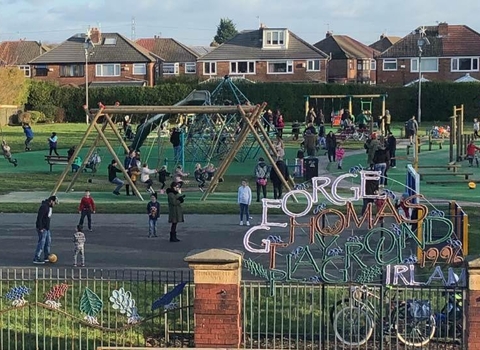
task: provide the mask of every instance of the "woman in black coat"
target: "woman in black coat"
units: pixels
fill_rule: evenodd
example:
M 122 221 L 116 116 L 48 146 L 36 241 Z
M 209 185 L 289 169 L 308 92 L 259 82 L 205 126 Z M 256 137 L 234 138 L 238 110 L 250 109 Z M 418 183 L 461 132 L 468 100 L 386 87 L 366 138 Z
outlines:
M 326 145 L 329 162 L 335 162 L 336 160 L 335 154 L 337 145 L 336 137 L 334 133 L 331 131 L 327 134 L 326 139 Z

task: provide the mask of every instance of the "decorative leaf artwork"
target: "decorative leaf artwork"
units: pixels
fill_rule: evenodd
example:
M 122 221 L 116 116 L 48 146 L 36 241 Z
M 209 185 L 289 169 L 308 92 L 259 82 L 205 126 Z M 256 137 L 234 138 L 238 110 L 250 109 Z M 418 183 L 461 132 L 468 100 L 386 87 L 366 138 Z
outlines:
M 85 319 L 88 323 L 99 325 L 96 315 L 101 311 L 103 307 L 103 303 L 101 299 L 93 291 L 86 287 L 85 290 L 81 298 L 80 303 L 80 311 L 86 314 Z
M 138 315 L 138 311 L 136 305 L 135 300 L 133 299 L 130 291 L 125 291 L 123 287 L 119 289 L 112 291 L 112 295 L 109 299 L 112 303 L 112 309 L 119 310 L 121 314 L 126 314 L 128 317 L 128 324 L 135 324 L 141 321 L 141 317 Z
M 52 287 L 52 288 L 45 296 L 45 304 L 54 309 L 58 309 L 61 307 L 61 303 L 58 300 L 64 296 L 69 287 L 69 285 L 65 283 L 61 283 L 63 284 L 58 284 Z
M 153 311 L 162 307 L 163 306 L 165 311 L 178 307 L 175 303 L 172 303 L 173 299 L 181 294 L 187 282 L 182 282 L 173 288 L 172 290 L 153 302 L 151 309 Z
M 12 301 L 12 306 L 16 307 L 20 307 L 25 305 L 28 302 L 23 298 L 30 293 L 31 289 L 25 286 L 18 286 L 12 288 L 5 294 L 5 298 L 11 301 Z

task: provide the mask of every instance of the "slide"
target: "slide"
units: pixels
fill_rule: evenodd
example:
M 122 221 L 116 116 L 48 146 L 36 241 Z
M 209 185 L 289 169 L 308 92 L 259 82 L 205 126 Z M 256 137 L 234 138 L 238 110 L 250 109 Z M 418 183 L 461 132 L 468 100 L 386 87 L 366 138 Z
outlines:
M 170 119 L 170 114 L 159 114 L 150 118 L 144 123 L 138 126 L 136 134 L 134 139 L 130 147 L 138 151 L 140 149 L 150 132 L 154 130 L 166 120 Z M 210 105 L 210 92 L 205 90 L 193 90 L 186 98 L 178 102 L 173 106 L 204 105 Z

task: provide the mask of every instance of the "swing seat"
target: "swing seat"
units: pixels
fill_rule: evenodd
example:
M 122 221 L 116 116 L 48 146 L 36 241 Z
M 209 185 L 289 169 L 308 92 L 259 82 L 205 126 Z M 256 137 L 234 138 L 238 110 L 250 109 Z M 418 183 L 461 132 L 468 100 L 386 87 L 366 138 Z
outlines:
M 332 127 L 339 127 L 341 124 L 341 115 L 336 115 L 332 116 Z

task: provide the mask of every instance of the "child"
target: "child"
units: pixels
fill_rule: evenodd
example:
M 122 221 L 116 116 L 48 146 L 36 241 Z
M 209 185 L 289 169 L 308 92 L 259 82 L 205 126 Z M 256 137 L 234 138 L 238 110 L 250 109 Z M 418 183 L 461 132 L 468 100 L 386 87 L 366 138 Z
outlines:
M 184 180 L 183 182 L 183 177 L 190 175 L 188 173 L 184 173 L 181 165 L 178 165 L 175 170 L 173 182 L 175 182 L 177 183 L 179 188 L 181 188 L 183 186 Z
M 205 185 L 205 174 L 204 170 L 200 164 L 198 162 L 195 166 L 194 175 L 195 179 L 198 183 L 198 186 L 201 192 L 205 191 L 204 190 L 203 188 Z
M 240 226 L 244 225 L 243 217 L 245 213 L 246 225 L 246 226 L 250 226 L 249 217 L 250 219 L 249 208 L 250 203 L 251 205 L 252 194 L 251 190 L 246 180 L 242 180 L 241 185 L 238 189 L 238 197 L 237 201 L 240 207 Z
M 5 139 L 2 142 L 2 148 L 3 154 L 6 159 L 16 167 L 18 164 L 17 159 L 14 159 L 12 156 L 11 149 L 8 145 Z
M 210 181 L 212 180 L 215 173 L 217 169 L 216 169 L 212 163 L 208 163 L 208 164 L 205 168 L 206 181 Z
M 476 117 L 473 122 L 474 138 L 475 139 L 479 138 L 479 134 L 478 133 L 480 129 L 480 123 Z
M 88 231 L 92 232 L 91 218 L 91 214 L 96 212 L 95 211 L 95 204 L 93 199 L 90 195 L 90 191 L 87 189 L 85 192 L 84 197 L 82 197 L 78 210 L 81 215 L 80 220 L 78 226 L 84 227 L 83 226 L 83 225 L 85 217 L 87 217 L 88 227 Z
M 155 190 L 152 188 L 153 182 L 150 178 L 150 175 L 159 172 L 155 169 L 149 169 L 148 164 L 144 163 L 141 170 L 141 182 L 146 184 L 147 186 L 147 192 L 154 194 Z
M 150 201 L 147 205 L 147 212 L 149 220 L 149 231 L 148 238 L 153 237 L 158 237 L 156 233 L 156 224 L 160 214 L 160 206 L 154 193 L 150 197 Z
M 466 151 L 467 155 L 467 158 L 469 162 L 469 167 L 472 167 L 474 158 L 475 158 L 475 153 L 476 151 L 480 151 L 480 148 L 476 146 L 475 145 L 473 140 L 471 140 L 469 144 L 468 143 Z
M 77 172 L 80 168 L 82 165 L 83 161 L 81 157 L 80 156 L 76 156 L 72 164 L 72 172 Z
M 52 137 L 48 138 L 49 146 L 49 155 L 51 156 L 53 151 L 55 154 L 55 155 L 59 156 L 58 152 L 57 151 L 57 145 L 58 137 L 57 137 L 55 132 L 52 132 L 51 136 Z
M 79 253 L 81 257 L 81 267 L 85 267 L 85 259 L 84 244 L 86 240 L 85 236 L 83 232 L 83 228 L 81 225 L 77 225 L 77 231 L 74 235 L 74 240 L 73 238 L 74 246 L 74 262 L 73 266 L 76 267 L 77 265 L 77 257 Z
M 25 134 L 26 139 L 25 140 L 25 151 L 30 151 L 30 143 L 33 139 L 34 135 L 33 131 L 29 124 L 30 123 L 23 123 L 22 126 L 23 129 Z
M 167 166 L 165 165 L 164 164 L 158 173 L 158 179 L 160 184 L 162 184 L 162 186 L 160 192 L 163 193 L 164 193 L 165 183 L 168 176 L 169 178 L 170 174 L 167 170 Z
M 337 144 L 336 155 L 335 153 L 338 166 L 337 167 L 338 169 L 342 169 L 342 165 L 343 159 L 345 155 L 345 150 L 343 149 L 341 143 Z

